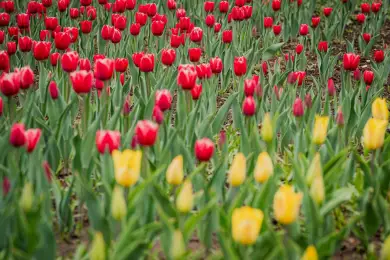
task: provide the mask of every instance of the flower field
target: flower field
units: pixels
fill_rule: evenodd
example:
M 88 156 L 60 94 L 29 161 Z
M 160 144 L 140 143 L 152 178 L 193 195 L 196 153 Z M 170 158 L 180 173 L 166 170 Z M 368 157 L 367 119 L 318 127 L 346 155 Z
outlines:
M 94 260 L 161 259 L 390 259 L 390 128 L 389 124 L 390 24 L 389 1 L 371 0 L 227 0 L 165 0 L 161 1 L 131 0 L 4 0 L 0 5 L 0 259 L 90 259 Z

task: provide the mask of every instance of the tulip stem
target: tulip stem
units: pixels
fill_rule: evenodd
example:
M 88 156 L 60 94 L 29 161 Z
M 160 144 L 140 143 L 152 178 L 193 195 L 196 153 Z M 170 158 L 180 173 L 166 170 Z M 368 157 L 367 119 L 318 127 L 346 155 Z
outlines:
M 82 117 L 83 123 L 82 121 L 83 129 L 83 136 L 85 136 L 87 132 L 88 128 L 89 113 L 90 101 L 90 94 L 87 94 L 83 96 L 84 103 L 83 112 L 83 119 Z
M 150 95 L 150 80 L 149 75 L 146 71 L 145 75 L 145 79 L 146 87 L 145 85 L 146 92 L 145 90 L 146 95 L 146 99 L 147 101 Z
M 11 125 L 14 119 L 14 103 L 12 95 L 11 97 L 8 97 L 8 102 L 9 118 Z

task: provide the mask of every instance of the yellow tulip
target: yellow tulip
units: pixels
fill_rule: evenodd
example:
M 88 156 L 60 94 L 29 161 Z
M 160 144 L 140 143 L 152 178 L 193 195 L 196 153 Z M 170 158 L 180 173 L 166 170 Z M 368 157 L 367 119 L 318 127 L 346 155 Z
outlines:
M 20 205 L 20 206 L 24 212 L 30 212 L 33 206 L 33 202 L 34 194 L 33 187 L 31 183 L 26 183 L 23 188 L 19 203 Z
M 262 183 L 266 182 L 273 173 L 274 170 L 272 160 L 268 153 L 267 152 L 263 152 L 259 154 L 254 171 L 254 176 L 257 182 Z
M 186 180 L 183 184 L 183 186 L 179 194 L 178 195 L 176 202 L 176 206 L 180 213 L 186 213 L 192 210 L 193 206 L 193 194 L 192 183 L 188 180 Z
M 388 236 L 385 240 L 382 247 L 381 251 L 381 255 L 380 259 L 383 260 L 390 260 L 390 236 Z
M 171 257 L 174 259 L 179 259 L 185 254 L 186 250 L 184 241 L 183 236 L 180 230 L 175 230 L 172 237 L 172 241 L 170 251 Z
M 310 194 L 316 203 L 321 204 L 323 201 L 325 197 L 325 191 L 324 182 L 322 174 L 317 174 L 314 178 L 312 182 L 310 190 Z
M 306 177 L 307 184 L 310 185 L 312 184 L 314 178 L 319 174 L 323 175 L 322 174 L 322 170 L 320 154 L 317 152 L 314 157 L 309 167 Z
M 371 150 L 375 150 L 380 148 L 383 146 L 384 140 L 385 135 L 388 122 L 387 120 L 382 120 L 374 118 L 370 118 L 367 122 L 364 128 L 363 133 L 363 144 L 365 148 Z
M 271 142 L 273 138 L 273 128 L 271 118 L 269 113 L 266 113 L 264 117 L 263 123 L 262 124 L 261 133 L 263 140 L 267 142 Z
M 372 107 L 372 116 L 377 119 L 384 120 L 388 120 L 389 118 L 389 111 L 385 99 L 378 98 L 373 102 Z
M 135 184 L 138 180 L 140 175 L 142 155 L 142 151 L 125 150 L 122 152 L 115 150 L 112 153 L 113 163 L 114 161 L 115 174 L 115 178 L 117 183 L 125 187 L 129 187 Z
M 231 186 L 234 187 L 240 186 L 244 181 L 246 176 L 246 159 L 243 153 L 238 153 L 234 158 L 231 166 L 229 172 L 228 180 Z
M 313 245 L 309 245 L 311 246 L 308 246 L 304 253 L 304 254 L 301 259 L 302 260 L 318 260 L 318 254 L 316 249 Z
M 106 248 L 105 242 L 103 236 L 101 232 L 96 232 L 93 240 L 89 254 L 89 259 L 94 260 L 104 260 L 106 259 L 106 255 L 105 246 Z
M 246 206 L 234 209 L 232 216 L 232 231 L 233 239 L 237 242 L 244 245 L 250 245 L 255 243 L 260 232 L 264 216 L 263 212 L 261 210 L 253 208 Z
M 313 132 L 312 139 L 315 144 L 320 145 L 324 143 L 326 139 L 327 134 L 327 130 L 329 122 L 329 117 L 327 116 L 320 116 L 316 115 L 315 120 Z
M 167 182 L 172 185 L 178 185 L 182 183 L 184 177 L 183 170 L 183 156 L 181 155 L 179 155 L 175 157 L 170 164 L 167 169 L 166 176 Z
M 113 191 L 111 205 L 111 213 L 114 219 L 118 221 L 120 220 L 126 215 L 127 209 L 126 200 L 125 202 L 124 193 L 122 187 L 118 186 L 115 186 Z
M 299 214 L 300 207 L 302 199 L 302 193 L 298 193 L 294 192 L 293 187 L 289 185 L 281 185 L 276 193 L 274 197 L 273 205 L 274 213 L 276 219 L 279 223 L 287 225 L 293 223 L 297 218 Z

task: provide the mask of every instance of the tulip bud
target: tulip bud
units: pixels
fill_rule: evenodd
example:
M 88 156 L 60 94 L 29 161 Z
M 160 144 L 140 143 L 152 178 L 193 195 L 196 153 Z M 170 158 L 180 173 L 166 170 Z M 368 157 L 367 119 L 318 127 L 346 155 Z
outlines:
M 275 218 L 280 224 L 288 225 L 295 222 L 298 217 L 302 199 L 303 195 L 302 193 L 295 193 L 293 187 L 289 185 L 282 185 L 275 194 L 273 203 L 273 207 Z
M 172 239 L 170 251 L 171 257 L 174 259 L 181 259 L 185 253 L 186 251 L 184 239 L 182 234 L 180 230 L 175 230 L 173 234 Z
M 183 156 L 181 155 L 177 155 L 172 161 L 168 167 L 167 171 L 166 172 L 166 178 L 168 183 L 172 185 L 178 185 L 182 183 L 184 177 L 183 170 Z
M 121 152 L 115 149 L 112 153 L 112 157 L 114 165 L 115 175 L 115 179 L 118 184 L 124 187 L 129 187 L 133 185 L 138 181 L 140 174 L 141 169 L 142 151 L 138 150 L 136 151 L 128 150 L 128 149 Z
M 293 114 L 295 117 L 299 117 L 303 116 L 304 112 L 303 104 L 302 100 L 298 97 L 295 101 L 293 105 Z
M 35 148 L 40 139 L 41 135 L 41 129 L 30 129 L 26 131 L 25 132 L 26 144 L 28 154 L 29 153 L 31 153 Z
M 306 181 L 309 186 L 311 185 L 316 175 L 322 175 L 322 171 L 321 160 L 320 154 L 317 152 L 314 157 L 309 167 L 308 171 L 306 175 Z
M 367 122 L 364 128 L 363 133 L 363 144 L 366 149 L 370 150 L 374 150 L 378 149 L 382 147 L 384 143 L 384 138 L 386 131 L 388 123 L 388 120 L 383 120 L 374 118 L 370 118 Z
M 24 125 L 21 123 L 15 123 L 12 127 L 10 131 L 10 140 L 9 138 L 11 145 L 13 145 L 15 147 L 19 147 L 25 145 L 26 141 L 25 130 Z
M 203 88 L 202 89 L 202 84 L 195 84 L 193 88 L 191 90 L 191 95 L 193 100 L 198 100 L 202 92 Z
M 301 44 L 299 44 L 295 47 L 297 48 L 295 49 L 297 54 L 299 54 L 297 55 L 301 54 L 304 48 L 305 47 Z
M 324 182 L 322 174 L 318 174 L 316 175 L 315 175 L 312 183 L 310 189 L 310 194 L 315 202 L 320 205 L 323 201 L 325 197 L 325 191 Z
M 218 145 L 221 150 L 226 141 L 226 132 L 223 130 L 221 130 L 219 135 L 218 144 Z
M 301 24 L 299 30 L 299 34 L 302 36 L 306 36 L 308 34 L 309 30 L 308 25 L 306 24 Z
M 372 116 L 377 119 L 386 120 L 390 119 L 389 118 L 389 111 L 386 103 L 386 99 L 378 98 L 376 98 L 372 105 Z
M 3 177 L 2 186 L 3 195 L 5 198 L 9 192 L 10 191 L 11 185 L 9 178 L 6 176 Z
M 327 130 L 329 121 L 329 117 L 327 116 L 320 116 L 316 115 L 315 119 L 315 123 L 314 125 L 312 139 L 315 144 L 320 145 L 324 143 L 327 135 Z
M 153 146 L 157 138 L 158 130 L 158 124 L 148 120 L 142 120 L 137 123 L 135 131 L 136 133 L 139 144 L 143 146 Z
M 152 118 L 157 124 L 162 124 L 164 121 L 164 115 L 162 111 L 159 107 L 160 106 L 155 105 L 153 109 Z
M 231 166 L 229 172 L 228 181 L 231 186 L 234 187 L 240 186 L 245 180 L 246 176 L 246 159 L 243 153 L 238 153 L 234 158 Z
M 305 96 L 305 104 L 307 108 L 308 106 L 309 110 L 312 106 L 312 100 L 310 92 L 309 94 L 308 92 Z
M 96 232 L 90 249 L 89 255 L 89 259 L 92 260 L 102 260 L 106 259 L 106 247 L 103 235 L 101 232 Z
M 273 128 L 271 118 L 269 113 L 266 113 L 264 117 L 263 123 L 262 124 L 261 133 L 263 140 L 267 142 L 271 142 L 273 138 Z
M 238 243 L 245 245 L 250 245 L 255 243 L 257 239 L 261 229 L 264 216 L 263 212 L 261 210 L 249 207 L 248 205 L 243 207 L 234 209 L 232 216 L 232 235 L 234 240 Z
M 311 246 L 308 246 L 304 253 L 304 254 L 301 259 L 302 260 L 317 260 L 319 259 L 318 254 L 316 249 L 313 245 L 309 245 Z
M 332 78 L 329 78 L 328 81 L 328 92 L 329 96 L 333 96 L 331 97 L 335 96 L 336 92 L 335 85 L 334 87 L 334 82 Z
M 209 161 L 213 155 L 214 151 L 214 144 L 211 140 L 207 138 L 202 138 L 204 139 L 197 140 L 195 143 L 195 154 L 198 160 L 201 161 Z
M 339 107 L 336 117 L 336 124 L 340 127 L 344 126 L 344 117 L 341 107 Z
M 382 50 L 376 50 L 374 53 L 374 59 L 376 63 L 380 63 L 384 61 L 384 51 Z
M 193 194 L 192 183 L 188 180 L 186 180 L 183 184 L 179 194 L 176 200 L 176 206 L 180 213 L 187 213 L 192 210 L 193 206 Z
M 242 108 L 244 115 L 249 116 L 253 116 L 255 114 L 256 110 L 256 104 L 254 100 L 253 96 L 248 96 L 246 97 L 245 97 Z
M 23 211 L 26 213 L 30 212 L 33 206 L 34 193 L 32 184 L 30 183 L 26 183 L 23 188 L 21 196 L 19 202 L 19 204 Z
M 366 70 L 365 72 L 364 70 L 363 77 L 364 81 L 366 84 L 367 85 L 371 85 L 374 79 L 374 72 Z
M 111 213 L 114 219 L 118 221 L 119 221 L 124 217 L 126 216 L 127 208 L 126 202 L 124 197 L 124 193 L 122 188 L 120 186 L 116 185 L 114 188 L 112 195 L 111 206 Z
M 361 77 L 361 73 L 359 69 L 355 69 L 357 70 L 354 70 L 353 75 L 354 79 L 357 81 L 359 81 Z
M 263 152 L 259 154 L 254 171 L 254 176 L 257 182 L 261 183 L 265 183 L 269 178 L 269 177 L 273 175 L 274 169 L 271 157 L 269 155 L 267 152 Z
M 233 65 L 235 75 L 239 77 L 245 74 L 246 74 L 247 68 L 247 61 L 245 57 L 243 56 L 241 57 L 235 57 L 234 60 L 234 67 Z

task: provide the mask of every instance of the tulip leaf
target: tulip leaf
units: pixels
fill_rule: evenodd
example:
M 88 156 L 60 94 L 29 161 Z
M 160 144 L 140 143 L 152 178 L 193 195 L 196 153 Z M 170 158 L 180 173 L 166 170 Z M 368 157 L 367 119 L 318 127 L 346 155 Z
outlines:
M 213 133 L 218 133 L 222 127 L 223 125 L 223 121 L 224 121 L 229 110 L 233 102 L 236 98 L 238 94 L 239 93 L 235 93 L 235 94 L 229 96 L 229 98 L 225 101 L 224 105 L 220 108 L 214 119 L 212 123 L 212 129 Z
M 153 186 L 153 192 L 152 194 L 158 204 L 165 213 L 166 214 L 171 218 L 177 217 L 176 216 L 176 211 L 169 199 L 167 195 L 162 189 L 161 187 L 155 184 Z
M 321 207 L 320 212 L 321 216 L 325 216 L 329 213 L 334 209 L 344 202 L 349 201 L 353 198 L 353 196 L 359 194 L 354 186 L 349 185 L 349 186 L 341 188 L 333 192 L 330 199 L 327 200 L 325 204 Z
M 279 43 L 276 43 L 272 45 L 265 49 L 262 55 L 262 60 L 265 61 L 269 60 L 269 59 L 273 58 L 283 45 L 285 43 L 283 42 Z

